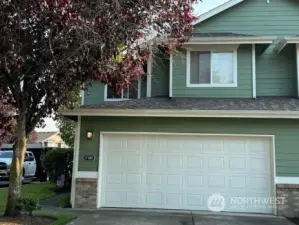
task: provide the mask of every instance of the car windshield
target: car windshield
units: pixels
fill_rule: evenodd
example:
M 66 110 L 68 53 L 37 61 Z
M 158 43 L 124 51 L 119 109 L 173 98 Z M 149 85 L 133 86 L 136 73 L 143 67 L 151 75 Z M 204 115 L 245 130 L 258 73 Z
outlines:
M 12 153 L 14 152 L 4 151 L 0 151 L 0 158 L 12 158 Z

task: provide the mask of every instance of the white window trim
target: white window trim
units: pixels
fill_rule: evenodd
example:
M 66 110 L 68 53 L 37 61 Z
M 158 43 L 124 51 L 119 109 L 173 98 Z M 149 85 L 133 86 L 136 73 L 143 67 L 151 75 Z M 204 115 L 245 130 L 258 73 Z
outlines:
M 108 92 L 108 86 L 106 83 L 104 90 L 104 101 L 108 101 L 112 102 L 123 101 L 130 100 L 130 98 L 108 98 L 107 93 L 108 95 L 107 90 Z M 138 80 L 138 86 L 137 95 L 137 99 L 140 99 L 141 97 L 141 80 Z M 123 89 L 122 91 L 122 97 L 123 95 Z
M 108 95 L 107 90 L 108 92 L 108 86 L 106 83 L 104 90 L 104 101 L 124 101 L 130 99 L 128 98 L 122 98 L 124 97 L 120 98 L 108 98 L 107 93 Z M 123 97 L 123 91 L 122 89 L 122 94 L 121 94 Z
M 173 97 L 173 89 L 172 91 L 173 87 L 173 54 L 170 54 L 169 65 L 169 97 Z
M 146 97 L 151 97 L 152 76 L 153 58 L 152 47 L 149 48 L 150 52 L 149 59 L 147 63 L 147 84 Z
M 254 44 L 252 44 L 252 90 L 253 98 L 256 98 L 256 45 Z
M 190 83 L 191 67 L 191 50 L 187 50 L 186 65 L 187 63 L 186 74 L 186 87 L 225 87 L 238 87 L 237 80 L 237 50 L 235 49 L 233 50 L 222 50 L 223 52 L 227 51 L 228 52 L 233 52 L 233 59 L 234 66 L 233 64 L 234 75 L 233 73 L 234 83 L 232 84 L 192 84 Z M 213 52 L 213 50 L 208 50 L 211 52 Z M 197 51 L 201 51 L 199 50 L 194 50 Z M 212 68 L 211 69 L 212 71 Z

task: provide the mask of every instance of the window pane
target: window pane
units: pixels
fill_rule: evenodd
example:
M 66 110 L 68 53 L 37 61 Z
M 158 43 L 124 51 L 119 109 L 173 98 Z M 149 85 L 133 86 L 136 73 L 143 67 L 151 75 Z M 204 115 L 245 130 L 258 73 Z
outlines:
M 125 88 L 122 90 L 123 94 L 122 92 L 123 98 L 124 99 L 128 99 L 129 97 L 129 87 L 127 88 Z
M 234 82 L 233 69 L 233 53 L 231 52 L 219 52 L 217 53 L 212 53 L 212 74 L 213 84 L 233 84 Z
M 138 97 L 138 81 L 133 81 L 129 88 L 129 98 L 132 99 L 137 99 Z
M 211 56 L 210 52 L 191 52 L 191 71 L 190 83 L 193 84 L 210 84 L 211 80 L 210 79 L 210 60 Z
M 198 62 L 199 58 L 199 52 L 191 52 L 191 61 L 190 78 L 190 83 L 193 84 L 198 84 L 199 82 L 199 66 Z
M 211 74 L 210 76 L 211 70 L 211 56 L 210 52 L 200 52 L 199 57 L 199 83 L 202 84 L 210 84 L 211 82 Z
M 114 93 L 114 91 L 112 87 L 108 86 L 107 87 L 107 98 L 110 99 L 121 99 L 121 93 Z

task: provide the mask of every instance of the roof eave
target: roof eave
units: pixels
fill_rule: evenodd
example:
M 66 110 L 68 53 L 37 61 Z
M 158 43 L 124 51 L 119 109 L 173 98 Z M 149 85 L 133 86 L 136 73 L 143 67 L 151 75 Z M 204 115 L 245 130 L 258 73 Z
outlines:
M 285 111 L 263 110 L 187 110 L 177 110 L 167 109 L 169 110 L 161 109 L 87 109 L 79 108 L 81 109 L 69 110 L 65 110 L 58 112 L 63 116 L 98 116 L 121 117 L 188 117 L 211 118 L 251 118 L 288 119 L 299 119 L 299 111 Z
M 276 36 L 255 36 L 253 37 L 211 37 L 195 38 L 191 38 L 187 43 L 186 41 L 185 45 L 196 44 L 205 44 L 203 45 L 212 44 L 270 44 L 274 42 L 277 38 Z
M 195 25 L 204 21 L 224 11 L 244 1 L 245 0 L 231 0 L 227 2 L 217 7 L 216 7 L 209 11 L 199 16 L 199 19 L 194 22 L 193 25 Z

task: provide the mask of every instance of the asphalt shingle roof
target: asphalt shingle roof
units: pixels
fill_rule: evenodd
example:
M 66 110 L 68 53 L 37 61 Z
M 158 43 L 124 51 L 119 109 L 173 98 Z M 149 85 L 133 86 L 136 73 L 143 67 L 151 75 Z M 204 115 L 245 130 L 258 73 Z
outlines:
M 42 142 L 46 140 L 48 138 L 49 138 L 54 135 L 58 133 L 59 132 L 55 131 L 53 132 L 37 132 L 37 138 L 36 143 Z
M 256 99 L 217 99 L 195 98 L 149 98 L 130 100 L 114 102 L 105 102 L 100 104 L 88 105 L 84 105 L 80 108 L 101 109 L 164 109 L 179 110 L 183 109 L 188 110 L 254 110 L 277 111 L 299 111 L 299 98 L 275 97 L 261 97 Z

